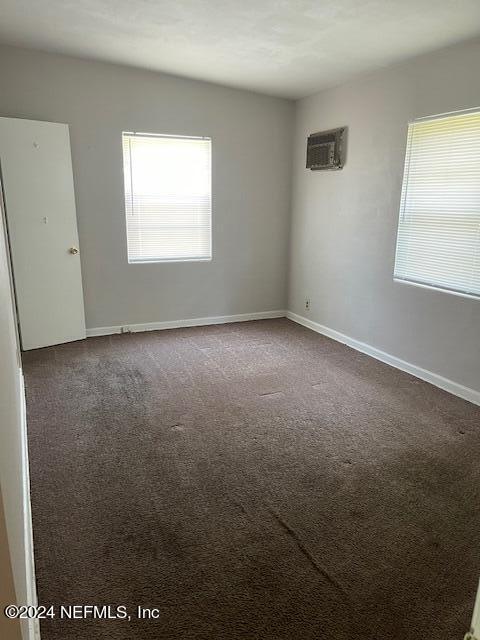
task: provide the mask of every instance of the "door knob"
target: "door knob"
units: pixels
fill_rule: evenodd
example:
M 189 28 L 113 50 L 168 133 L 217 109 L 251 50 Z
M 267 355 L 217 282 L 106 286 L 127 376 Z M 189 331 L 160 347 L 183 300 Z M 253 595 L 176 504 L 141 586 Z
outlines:
M 75 255 L 79 253 L 79 249 L 76 247 L 72 246 L 69 250 L 69 253 Z

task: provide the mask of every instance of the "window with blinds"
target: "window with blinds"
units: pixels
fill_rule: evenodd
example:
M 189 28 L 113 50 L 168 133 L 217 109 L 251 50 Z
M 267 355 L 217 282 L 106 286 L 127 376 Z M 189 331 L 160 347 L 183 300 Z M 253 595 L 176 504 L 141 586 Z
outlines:
M 396 280 L 419 284 L 469 296 L 480 297 L 480 109 L 415 120 L 409 124 L 399 219 L 394 276 Z
M 212 255 L 211 236 L 212 199 L 211 194 L 211 140 L 207 138 L 178 137 L 138 133 L 123 133 L 123 150 L 128 261 L 132 263 L 164 261 L 187 261 L 210 260 Z

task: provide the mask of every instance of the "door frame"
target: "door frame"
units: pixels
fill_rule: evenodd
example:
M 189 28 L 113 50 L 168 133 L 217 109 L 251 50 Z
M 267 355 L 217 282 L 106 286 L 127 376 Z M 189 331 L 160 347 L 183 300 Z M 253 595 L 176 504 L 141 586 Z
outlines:
M 11 292 L 12 310 L 14 318 L 16 334 L 17 356 L 18 367 L 22 370 L 21 349 L 22 344 L 19 319 L 14 275 L 12 257 L 10 237 L 8 224 L 7 209 L 4 189 L 3 184 L 3 178 L 1 156 L 0 159 L 0 214 L 2 218 L 4 241 L 6 250 Z
M 21 348 L 18 317 L 16 305 L 15 288 L 11 258 L 2 176 L 0 162 L 0 221 L 1 233 L 0 242 L 4 243 L 10 288 L 10 305 L 15 327 L 15 346 L 20 397 L 18 399 L 20 407 L 20 419 L 19 423 L 21 442 L 21 466 L 23 503 L 21 507 L 23 516 L 24 564 L 26 575 L 22 575 L 25 582 L 27 602 L 19 602 L 17 593 L 17 605 L 38 606 L 38 601 L 35 566 L 33 535 L 33 526 L 30 495 L 30 480 L 28 454 L 27 425 L 26 412 L 26 398 L 21 356 Z M 21 619 L 20 625 L 22 640 L 41 640 L 39 619 Z M 9 549 L 11 565 L 14 576 L 18 571 Z M 7 526 L 10 519 L 4 510 L 5 521 Z

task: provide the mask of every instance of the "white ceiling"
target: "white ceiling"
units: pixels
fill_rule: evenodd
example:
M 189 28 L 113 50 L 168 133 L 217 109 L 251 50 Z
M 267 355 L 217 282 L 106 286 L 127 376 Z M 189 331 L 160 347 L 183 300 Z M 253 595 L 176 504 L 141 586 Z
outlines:
M 281 96 L 294 98 L 312 94 L 325 87 L 338 84 L 357 73 L 371 70 L 478 35 L 480 31 L 480 0 L 0 0 L 0 42 L 126 64 L 215 82 Z

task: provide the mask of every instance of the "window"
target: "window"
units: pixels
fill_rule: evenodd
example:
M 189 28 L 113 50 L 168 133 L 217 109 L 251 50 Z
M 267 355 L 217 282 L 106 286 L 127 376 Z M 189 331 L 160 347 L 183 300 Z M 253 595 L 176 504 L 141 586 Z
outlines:
M 130 133 L 123 133 L 123 149 L 128 260 L 132 263 L 163 261 L 190 261 L 211 259 L 211 140 L 207 138 L 196 138 Z
M 416 120 L 409 124 L 405 164 L 400 211 L 394 276 L 396 280 L 419 284 L 474 297 L 480 297 L 480 110 L 472 110 Z

